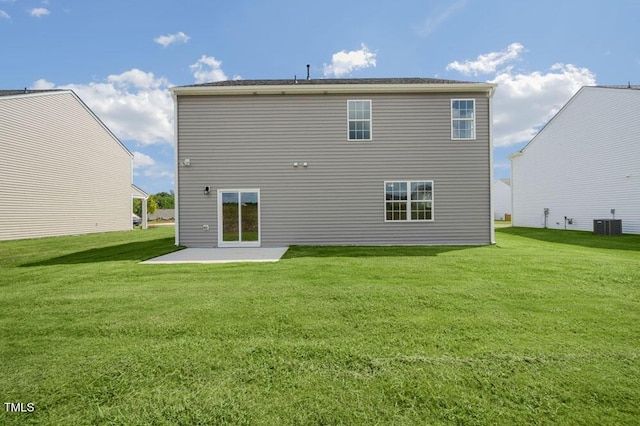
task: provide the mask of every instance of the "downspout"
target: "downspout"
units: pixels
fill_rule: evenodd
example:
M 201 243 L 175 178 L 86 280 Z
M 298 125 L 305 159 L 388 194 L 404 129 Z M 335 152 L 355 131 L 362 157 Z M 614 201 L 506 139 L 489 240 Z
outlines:
M 492 102 L 493 92 L 488 92 L 489 108 L 489 167 L 490 171 L 489 186 L 490 217 L 490 240 L 492 245 L 496 245 L 495 236 L 494 210 L 493 195 L 494 166 L 493 161 L 494 161 L 493 154 L 493 111 Z
M 131 230 L 135 229 L 133 224 L 132 219 L 134 213 L 133 204 L 134 199 L 135 201 L 135 196 L 133 192 L 134 190 L 133 176 L 134 176 L 133 158 L 133 154 L 129 154 L 131 155 L 130 167 L 131 175 L 130 183 L 131 189 L 130 206 L 129 223 L 131 226 Z
M 175 240 L 175 245 L 180 246 L 180 237 L 179 232 L 180 228 L 179 215 L 180 210 L 179 197 L 179 173 L 180 175 L 178 152 L 178 103 L 177 94 L 173 91 L 172 96 L 174 104 L 174 160 L 175 172 L 174 205 L 174 212 L 175 226 L 174 230 Z

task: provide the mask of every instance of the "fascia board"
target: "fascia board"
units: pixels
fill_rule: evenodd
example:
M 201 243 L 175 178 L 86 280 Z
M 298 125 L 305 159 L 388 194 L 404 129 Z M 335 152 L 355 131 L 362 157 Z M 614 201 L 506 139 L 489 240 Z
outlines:
M 23 98 L 37 97 L 48 96 L 58 95 L 68 93 L 73 93 L 73 91 L 69 89 L 51 89 L 53 90 L 31 93 L 19 93 L 11 95 L 0 96 L 0 100 L 5 100 Z
M 489 97 L 493 96 L 497 85 L 490 83 L 469 83 L 465 84 L 372 84 L 307 85 L 305 84 L 297 85 L 231 86 L 208 86 L 174 87 L 169 89 L 174 95 L 206 95 L 213 96 L 236 95 L 280 95 L 325 94 L 383 94 L 416 93 L 486 93 Z

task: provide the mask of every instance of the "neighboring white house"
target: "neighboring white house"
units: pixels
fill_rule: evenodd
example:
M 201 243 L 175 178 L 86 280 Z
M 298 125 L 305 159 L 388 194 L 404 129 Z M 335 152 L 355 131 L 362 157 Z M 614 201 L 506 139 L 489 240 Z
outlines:
M 512 223 L 516 226 L 553 228 L 592 231 L 596 219 L 622 219 L 622 233 L 640 234 L 640 86 L 609 87 L 583 87 L 530 142 L 525 148 L 511 156 L 513 211 Z
M 76 95 L 72 90 L 35 91 L 25 90 L 14 91 L 0 90 L 0 240 L 6 240 L 124 230 L 132 230 L 132 197 L 145 198 L 146 194 L 132 186 L 132 154 Z
M 498 179 L 494 181 L 492 192 L 493 204 L 494 210 L 494 220 L 510 220 L 512 209 L 510 179 Z

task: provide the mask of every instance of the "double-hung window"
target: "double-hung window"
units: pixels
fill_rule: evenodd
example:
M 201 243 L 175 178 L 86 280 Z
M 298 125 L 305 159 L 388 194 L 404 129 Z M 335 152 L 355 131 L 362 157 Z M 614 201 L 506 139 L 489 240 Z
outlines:
M 451 102 L 451 138 L 454 140 L 476 140 L 475 111 L 475 99 L 453 99 Z
M 348 100 L 348 140 L 372 140 L 372 121 L 371 100 Z
M 433 221 L 433 181 L 385 181 L 385 221 L 405 221 L 409 222 L 414 221 Z

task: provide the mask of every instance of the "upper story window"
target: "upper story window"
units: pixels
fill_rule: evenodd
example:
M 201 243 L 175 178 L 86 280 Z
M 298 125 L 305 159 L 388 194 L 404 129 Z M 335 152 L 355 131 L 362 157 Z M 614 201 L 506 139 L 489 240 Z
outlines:
M 371 100 L 348 100 L 348 140 L 372 140 L 372 125 Z
M 476 140 L 475 119 L 475 99 L 453 99 L 451 102 L 451 138 L 454 140 Z

